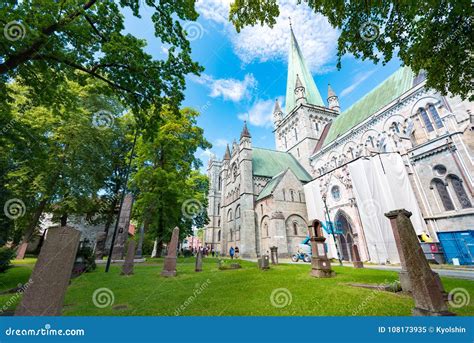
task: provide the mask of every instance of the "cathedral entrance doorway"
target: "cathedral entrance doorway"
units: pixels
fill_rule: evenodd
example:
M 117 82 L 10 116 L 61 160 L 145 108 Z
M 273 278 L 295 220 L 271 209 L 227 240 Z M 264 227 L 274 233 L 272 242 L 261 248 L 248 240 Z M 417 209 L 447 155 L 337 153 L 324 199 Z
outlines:
M 351 225 L 347 215 L 344 211 L 338 211 L 335 218 L 335 225 L 338 232 L 337 239 L 340 247 L 342 260 L 347 261 L 352 261 L 352 247 L 354 243 L 352 225 Z

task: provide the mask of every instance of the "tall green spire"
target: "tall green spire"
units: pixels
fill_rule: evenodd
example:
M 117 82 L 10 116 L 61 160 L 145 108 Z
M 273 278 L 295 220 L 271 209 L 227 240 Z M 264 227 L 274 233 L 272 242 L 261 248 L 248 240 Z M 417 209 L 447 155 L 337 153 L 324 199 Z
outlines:
M 286 92 L 286 114 L 292 111 L 296 104 L 295 93 L 294 94 L 297 77 L 298 75 L 305 89 L 307 102 L 314 105 L 325 106 L 323 101 L 312 76 L 306 64 L 290 24 L 291 37 L 290 38 L 290 46 L 288 64 L 287 91 Z

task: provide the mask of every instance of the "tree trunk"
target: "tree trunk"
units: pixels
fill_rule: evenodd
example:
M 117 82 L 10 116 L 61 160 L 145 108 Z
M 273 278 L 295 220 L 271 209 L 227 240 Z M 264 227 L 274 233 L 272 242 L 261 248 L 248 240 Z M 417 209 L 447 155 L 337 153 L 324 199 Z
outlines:
M 65 226 L 67 225 L 68 215 L 69 214 L 65 213 L 61 216 L 60 223 L 61 223 L 61 227 Z
M 24 259 L 25 254 L 27 245 L 29 241 L 33 235 L 39 220 L 42 214 L 47 203 L 47 199 L 45 197 L 39 204 L 30 221 L 23 235 L 21 242 L 18 247 L 16 259 Z

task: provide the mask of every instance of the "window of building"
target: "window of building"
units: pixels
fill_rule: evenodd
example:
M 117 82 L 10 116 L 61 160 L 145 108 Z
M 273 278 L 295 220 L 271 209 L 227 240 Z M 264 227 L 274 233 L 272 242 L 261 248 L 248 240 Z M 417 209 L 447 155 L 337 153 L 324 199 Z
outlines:
M 302 192 L 298 192 L 299 196 L 299 201 L 302 202 L 303 202 L 303 197 Z
M 437 191 L 442 203 L 445 210 L 446 211 L 455 210 L 454 205 L 449 193 L 447 187 L 443 181 L 439 179 L 433 179 L 432 184 L 436 190 Z
M 400 133 L 400 124 L 397 122 L 393 122 L 391 126 L 391 127 L 393 131 L 393 132 L 398 133 Z
M 440 117 L 438 112 L 433 104 L 429 104 L 428 107 L 428 111 L 434 121 L 437 128 L 442 128 L 443 126 L 443 122 L 441 118 Z
M 218 181 L 218 190 L 221 190 L 222 188 L 222 181 L 221 176 L 219 176 Z
M 297 130 L 298 129 L 294 128 L 294 132 L 295 140 L 298 141 L 298 137 Z
M 367 139 L 367 146 L 368 144 L 371 148 L 375 148 L 374 138 L 371 136 L 370 135 Z
M 268 224 L 266 223 L 264 223 L 264 232 L 266 237 L 270 236 L 269 235 Z
M 240 218 L 240 207 L 239 205 L 236 209 L 235 214 L 235 218 Z
M 285 189 L 282 190 L 283 196 L 283 200 L 286 201 L 286 196 Z
M 220 203 L 218 203 L 217 208 L 217 213 L 219 216 L 220 212 Z
M 287 135 L 283 136 L 284 141 L 285 149 L 287 149 L 287 141 L 286 136 Z
M 445 166 L 441 164 L 437 164 L 439 165 L 435 165 L 433 169 L 436 174 L 440 176 L 444 176 L 446 174 L 447 170 Z
M 313 122 L 315 131 L 319 131 L 319 123 L 315 121 Z
M 461 179 L 455 175 L 450 175 L 449 174 L 448 179 L 451 184 L 453 188 L 457 198 L 462 208 L 471 208 L 472 206 L 470 199 L 465 190 Z
M 428 132 L 430 132 L 434 131 L 434 128 L 432 123 L 425 109 L 423 108 L 419 108 L 418 112 L 422 119 Z
M 233 216 L 231 208 L 228 212 L 228 216 L 226 217 L 228 217 L 228 221 L 232 221 L 233 220 Z
M 294 198 L 294 191 L 292 190 L 290 190 L 290 193 L 291 201 L 295 201 Z
M 221 220 L 219 219 L 218 219 L 218 226 L 219 228 L 221 224 Z
M 295 236 L 298 235 L 298 227 L 296 222 L 293 222 L 293 232 Z
M 221 239 L 221 230 L 218 230 L 217 237 L 217 239 L 220 243 Z
M 340 194 L 340 190 L 339 186 L 333 186 L 331 190 L 331 193 L 334 200 L 336 201 L 340 200 L 341 196 Z

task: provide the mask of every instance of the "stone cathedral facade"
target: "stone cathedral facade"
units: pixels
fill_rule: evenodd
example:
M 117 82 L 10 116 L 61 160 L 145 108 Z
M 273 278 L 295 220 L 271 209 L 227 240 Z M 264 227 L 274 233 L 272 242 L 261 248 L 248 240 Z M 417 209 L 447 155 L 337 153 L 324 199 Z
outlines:
M 273 116 L 276 151 L 253 147 L 251 135 L 245 123 L 239 141 L 227 147 L 223 160 L 210 159 L 208 169 L 210 184 L 208 214 L 210 221 L 205 230 L 205 244 L 226 255 L 231 246 L 238 247 L 242 256 L 253 258 L 267 252 L 271 246 L 277 246 L 281 257 L 289 256 L 307 235 L 309 225 L 316 219 L 334 223 L 337 228 L 335 236 L 328 234 L 328 249 L 331 256 L 351 260 L 351 245 L 358 244 L 363 260 L 384 263 L 399 262 L 391 233 L 383 230 L 387 223 L 382 213 L 392 207 L 407 204 L 413 213 L 418 233 L 429 236 L 435 242 L 442 240 L 444 233 L 471 232 L 474 228 L 474 116 L 472 103 L 456 97 L 444 96 L 426 88 L 423 75 L 415 75 L 408 67 L 401 68 L 386 80 L 346 110 L 342 111 L 336 93 L 329 85 L 325 103 L 307 67 L 292 29 L 290 45 L 285 111 L 276 100 Z M 404 191 L 388 191 L 397 182 L 404 186 Z M 474 252 L 467 247 L 467 253 L 474 263 Z M 371 172 L 357 174 L 364 168 Z

